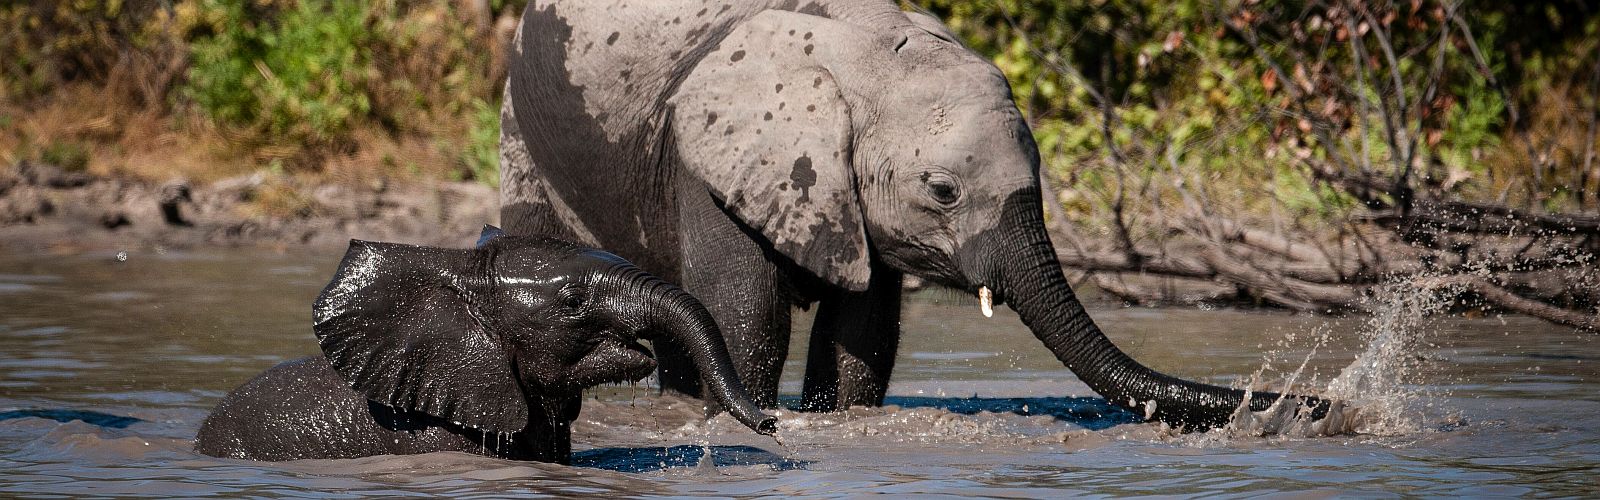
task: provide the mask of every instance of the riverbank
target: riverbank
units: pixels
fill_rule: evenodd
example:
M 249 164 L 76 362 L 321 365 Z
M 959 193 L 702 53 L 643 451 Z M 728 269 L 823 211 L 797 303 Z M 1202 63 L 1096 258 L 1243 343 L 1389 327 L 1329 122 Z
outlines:
M 352 238 L 454 247 L 470 245 L 484 224 L 498 223 L 498 190 L 479 183 L 376 178 L 356 183 L 258 172 L 205 183 L 93 175 L 25 161 L 0 170 L 0 252 L 62 254 L 141 252 L 220 247 L 256 247 L 280 251 L 310 247 L 339 250 Z M 1126 254 L 1090 248 L 1094 241 L 1079 236 L 1055 219 L 1058 254 L 1071 279 L 1090 296 L 1127 304 L 1188 307 L 1267 307 L 1318 313 L 1368 310 L 1371 288 L 1405 277 L 1417 287 L 1459 296 L 1457 311 L 1480 314 L 1519 313 L 1586 330 L 1598 324 L 1593 305 L 1600 283 L 1583 271 L 1587 256 L 1553 255 L 1548 265 L 1528 265 L 1529 257 L 1503 266 L 1458 256 L 1456 262 L 1426 261 L 1435 252 L 1391 238 L 1363 240 L 1374 247 L 1350 249 L 1356 259 L 1328 259 L 1333 253 L 1313 249 L 1306 244 L 1237 229 L 1240 235 L 1171 245 L 1165 253 L 1148 252 L 1135 259 Z M 905 287 L 914 291 L 925 284 L 909 276 Z M 1383 262 L 1381 269 L 1362 262 Z
M 0 170 L 0 251 L 69 254 L 93 252 L 156 251 L 202 247 L 259 247 L 285 250 L 293 246 L 342 246 L 351 238 L 449 246 L 469 244 L 484 224 L 498 221 L 498 193 L 494 188 L 471 182 L 399 182 L 380 178 L 361 184 L 321 183 L 259 173 L 196 184 L 181 179 L 159 182 L 123 177 L 94 176 L 36 163 L 24 162 Z

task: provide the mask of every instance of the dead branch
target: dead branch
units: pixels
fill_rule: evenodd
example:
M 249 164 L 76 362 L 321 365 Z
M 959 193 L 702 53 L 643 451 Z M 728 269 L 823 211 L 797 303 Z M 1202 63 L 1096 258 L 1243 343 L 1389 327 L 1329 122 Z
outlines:
M 1422 280 L 1418 284 L 1430 288 L 1461 287 L 1476 293 L 1489 303 L 1506 310 L 1539 318 L 1580 329 L 1594 331 L 1600 327 L 1600 315 L 1580 312 L 1554 306 L 1517 295 L 1482 278 L 1468 275 L 1453 275 Z
M 1600 216 L 1568 213 L 1534 214 L 1501 205 L 1455 201 L 1439 202 L 1430 201 L 1417 204 L 1412 213 L 1402 214 L 1391 211 L 1379 212 L 1359 216 L 1360 220 L 1368 221 L 1387 227 L 1417 225 L 1436 230 L 1466 233 L 1505 235 L 1545 234 L 1586 236 L 1600 234 Z
M 1210 221 L 1209 228 L 1218 232 L 1209 236 L 1221 241 L 1239 242 L 1251 247 L 1294 261 L 1325 264 L 1329 263 L 1323 253 L 1313 246 L 1290 239 L 1282 235 L 1248 227 L 1234 220 L 1213 216 L 1206 216 Z M 1207 227 L 1190 217 L 1186 222 L 1192 227 Z
M 1319 50 L 1263 39 L 1247 16 L 1225 16 L 1224 29 L 1242 40 L 1280 86 L 1278 103 L 1265 104 L 1257 114 L 1296 121 L 1302 133 L 1295 155 L 1312 183 L 1347 194 L 1365 209 L 1334 228 L 1337 234 L 1307 234 L 1279 218 L 1276 205 L 1269 224 L 1246 217 L 1224 217 L 1205 189 L 1190 190 L 1170 142 L 1146 149 L 1139 134 L 1119 144 L 1111 138 L 1118 117 L 1104 67 L 1097 86 L 1059 57 L 1039 57 L 1089 90 L 1101 119 L 1098 132 L 1108 145 L 1103 161 L 1116 169 L 1115 192 L 1103 193 L 1112 241 L 1092 249 L 1072 233 L 1071 225 L 1051 212 L 1051 230 L 1072 244 L 1057 251 L 1060 264 L 1128 303 L 1170 300 L 1174 283 L 1232 291 L 1232 300 L 1247 299 L 1295 310 L 1320 312 L 1356 308 L 1370 287 L 1394 278 L 1441 274 L 1429 283 L 1452 284 L 1455 293 L 1475 294 L 1494 306 L 1566 325 L 1594 328 L 1592 308 L 1600 299 L 1592 290 L 1567 291 L 1560 278 L 1600 248 L 1600 214 L 1580 213 L 1546 212 L 1499 202 L 1465 201 L 1433 175 L 1433 166 L 1441 164 L 1432 149 L 1429 123 L 1446 87 L 1451 48 L 1463 43 L 1471 51 L 1471 62 L 1506 103 L 1513 131 L 1523 120 L 1504 85 L 1494 76 L 1455 2 L 1447 2 L 1443 17 L 1424 34 L 1402 33 L 1385 11 L 1399 6 L 1358 3 L 1346 4 L 1341 38 L 1325 37 Z M 1143 159 L 1165 156 L 1171 166 L 1172 186 L 1154 186 Z M 1592 132 L 1586 142 L 1577 196 L 1586 197 L 1588 171 L 1595 157 Z M 1600 106 L 1583 119 L 1574 114 L 1572 127 L 1600 128 Z M 1540 161 L 1530 138 L 1522 137 L 1533 161 Z M 1330 61 L 1329 45 L 1351 57 Z M 1591 85 L 1600 88 L 1599 62 Z

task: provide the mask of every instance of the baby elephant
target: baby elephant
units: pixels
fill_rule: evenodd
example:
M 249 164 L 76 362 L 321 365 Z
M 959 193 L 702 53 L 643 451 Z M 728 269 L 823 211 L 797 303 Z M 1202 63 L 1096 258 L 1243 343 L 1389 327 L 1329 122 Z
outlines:
M 717 326 L 708 311 L 693 297 L 616 256 L 553 239 L 507 235 L 487 226 L 476 249 L 446 249 L 353 240 L 333 279 L 314 303 L 314 330 L 325 355 L 281 363 L 229 393 L 204 423 L 197 436 L 196 451 L 212 456 L 265 460 L 282 460 L 459 451 L 513 459 L 569 463 L 571 422 L 579 414 L 582 389 L 599 384 L 639 380 L 652 373 L 657 364 L 639 339 L 672 339 L 690 353 L 712 395 L 740 421 L 763 435 L 775 432 L 775 419 L 761 412 L 750 400 L 734 372 Z

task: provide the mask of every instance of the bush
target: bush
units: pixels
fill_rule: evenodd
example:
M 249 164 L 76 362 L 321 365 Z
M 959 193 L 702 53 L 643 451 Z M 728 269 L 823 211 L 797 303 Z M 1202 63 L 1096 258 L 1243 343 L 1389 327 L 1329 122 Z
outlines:
M 467 19 L 479 13 L 457 11 L 459 1 L 423 0 L 373 3 L 325 0 L 264 1 L 199 0 L 197 9 L 204 25 L 193 43 L 193 63 L 185 93 L 206 117 L 237 131 L 246 149 L 254 149 L 258 158 L 281 161 L 292 169 L 315 169 L 328 155 L 353 156 L 368 148 L 361 142 L 381 138 L 398 145 L 421 137 L 451 164 L 416 171 L 420 174 L 489 180 L 497 163 L 485 148 L 487 128 L 498 129 L 498 114 L 488 108 L 500 83 L 490 78 L 493 34 L 479 27 L 492 19 Z
M 1551 90 L 1585 110 L 1595 109 L 1595 98 L 1580 92 L 1600 82 L 1599 47 L 1600 19 L 1584 1 L 1567 0 L 1545 3 L 1466 3 L 1455 12 L 1471 36 L 1453 22 L 1447 2 L 1271 1 L 1220 4 L 1190 0 L 1155 2 L 1123 0 L 923 0 L 918 2 L 944 20 L 969 46 L 990 57 L 1012 83 L 1019 105 L 1033 126 L 1046 167 L 1075 190 L 1076 205 L 1100 225 L 1115 205 L 1132 204 L 1146 208 L 1178 204 L 1191 194 L 1245 215 L 1288 212 L 1313 225 L 1342 217 L 1357 201 L 1323 182 L 1307 182 L 1311 165 L 1339 164 L 1362 175 L 1399 178 L 1409 157 L 1418 186 L 1453 196 L 1487 199 L 1511 193 L 1519 206 L 1540 205 L 1547 210 L 1584 208 L 1584 183 L 1599 183 L 1583 172 L 1581 134 L 1563 134 L 1545 123 L 1556 121 L 1580 128 L 1571 111 L 1540 102 Z M 1384 123 L 1395 118 L 1416 152 L 1391 151 Z M 1547 149 L 1565 162 L 1542 162 L 1528 152 Z M 1474 36 L 1484 56 L 1481 64 L 1466 42 Z M 1392 43 L 1398 62 L 1386 59 L 1382 43 Z M 1506 88 L 1504 93 L 1486 76 L 1485 65 Z M 1309 97 L 1291 95 L 1290 86 L 1308 89 Z M 1512 104 L 1523 110 L 1521 120 L 1513 123 Z M 1380 25 L 1386 38 L 1382 42 L 1370 23 Z M 1591 187 L 1588 204 L 1600 207 Z
M 465 148 L 462 154 L 462 160 L 471 179 L 495 187 L 499 186 L 499 167 L 500 108 L 497 102 L 493 104 L 478 100 L 473 103 L 473 123 L 469 130 Z
M 0 26 L 8 26 L 0 33 L 0 100 L 27 101 L 44 96 L 70 82 L 92 82 L 139 106 L 160 105 L 177 74 L 172 55 L 182 52 L 180 35 L 172 23 L 172 11 L 166 3 L 152 0 L 78 0 L 70 1 L 33 0 L 27 1 L 0 2 Z
M 370 13 L 364 2 L 331 2 L 324 0 L 301 0 L 274 17 L 262 15 L 262 9 L 243 0 L 201 0 L 200 9 L 205 11 L 210 33 L 192 42 L 193 62 L 185 92 L 207 115 L 222 123 L 247 129 L 273 142 L 328 144 L 342 137 L 355 121 L 373 110 L 367 94 L 376 76 L 371 49 L 375 40 L 369 28 Z

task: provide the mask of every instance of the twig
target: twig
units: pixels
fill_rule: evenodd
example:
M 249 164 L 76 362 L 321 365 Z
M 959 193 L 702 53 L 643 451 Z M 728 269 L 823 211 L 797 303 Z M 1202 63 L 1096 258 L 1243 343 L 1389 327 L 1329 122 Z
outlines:
M 1600 130 L 1597 130 L 1597 116 L 1600 116 L 1600 50 L 1596 50 L 1596 55 L 1594 69 L 1591 75 L 1589 96 L 1591 108 L 1588 119 L 1588 132 L 1585 137 L 1584 160 L 1577 185 L 1577 193 L 1578 207 L 1580 211 L 1584 209 L 1586 191 L 1589 177 L 1595 156 L 1595 146 L 1596 136 L 1600 134 Z M 1599 195 L 1596 201 L 1600 201 Z
M 1411 164 L 1412 142 L 1408 139 L 1405 128 L 1408 106 L 1400 67 L 1386 31 L 1362 2 L 1360 11 L 1370 25 L 1369 30 L 1377 41 L 1388 63 L 1396 105 L 1392 113 L 1385 111 L 1384 118 L 1391 148 L 1391 155 L 1397 166 L 1396 178 L 1393 184 L 1396 188 L 1402 188 L 1408 184 Z M 1409 203 L 1396 199 L 1402 210 L 1409 210 Z M 1355 26 L 1347 19 L 1347 25 L 1352 32 L 1352 37 L 1358 37 L 1355 32 Z
M 1466 233 L 1508 235 L 1536 233 L 1543 234 L 1581 235 L 1600 234 L 1600 216 L 1592 215 L 1563 213 L 1549 214 L 1531 214 L 1504 206 L 1455 201 L 1442 203 L 1431 202 L 1418 204 L 1416 209 L 1410 214 L 1379 212 L 1358 217 L 1358 219 L 1398 228 L 1405 225 L 1422 225 L 1432 229 Z
M 1460 287 L 1473 291 L 1492 304 L 1510 311 L 1540 318 L 1557 323 L 1585 330 L 1593 331 L 1600 328 L 1600 316 L 1566 309 L 1519 296 L 1476 276 L 1464 275 L 1455 275 L 1423 280 L 1418 285 L 1433 288 Z

